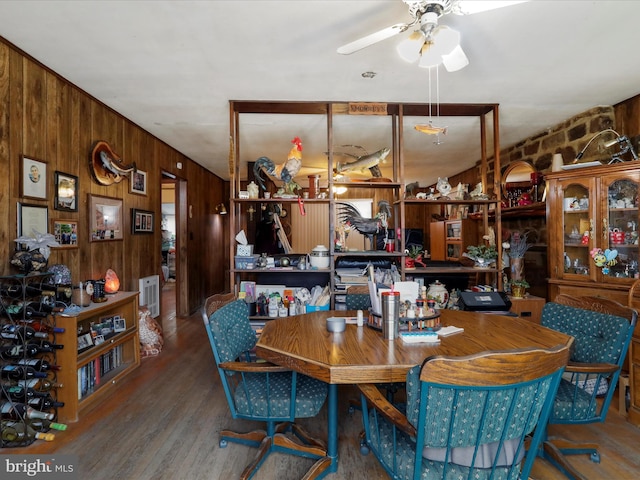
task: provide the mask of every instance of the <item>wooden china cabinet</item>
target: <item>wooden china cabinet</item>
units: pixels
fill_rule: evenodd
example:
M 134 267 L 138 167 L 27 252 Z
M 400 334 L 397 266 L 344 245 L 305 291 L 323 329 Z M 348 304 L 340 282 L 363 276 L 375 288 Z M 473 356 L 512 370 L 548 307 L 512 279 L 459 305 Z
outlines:
M 629 287 L 638 276 L 638 260 L 640 252 L 638 237 L 639 210 L 638 195 L 640 184 L 640 162 L 626 162 L 610 165 L 571 169 L 546 175 L 548 186 L 547 217 L 549 237 L 549 299 L 561 293 L 576 295 L 593 295 L 606 296 L 626 305 Z M 603 251 L 603 256 L 594 259 L 594 249 Z
M 640 162 L 635 161 L 592 167 L 571 169 L 547 175 L 548 187 L 547 216 L 549 236 L 549 297 L 552 301 L 556 295 L 563 293 L 574 295 L 593 295 L 610 298 L 627 305 L 630 286 L 639 276 L 638 263 L 640 252 L 638 229 L 639 222 Z M 640 331 L 637 327 L 628 352 L 631 396 L 629 421 L 640 426 Z M 603 252 L 599 258 L 593 258 L 599 251 Z

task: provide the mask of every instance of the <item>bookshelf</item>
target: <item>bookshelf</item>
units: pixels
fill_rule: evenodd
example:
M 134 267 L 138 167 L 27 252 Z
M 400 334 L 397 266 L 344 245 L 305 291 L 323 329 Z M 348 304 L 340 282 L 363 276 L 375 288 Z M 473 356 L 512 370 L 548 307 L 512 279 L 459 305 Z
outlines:
M 60 422 L 76 422 L 84 411 L 98 403 L 108 394 L 118 388 L 118 382 L 140 365 L 138 329 L 138 292 L 119 292 L 107 297 L 107 301 L 102 303 L 93 303 L 74 316 L 62 315 L 57 316 L 57 325 L 65 329 L 64 333 L 59 334 L 58 341 L 65 345 L 58 355 L 58 361 L 61 367 L 57 379 L 64 386 L 58 390 L 58 399 L 66 404 L 58 410 L 58 417 Z

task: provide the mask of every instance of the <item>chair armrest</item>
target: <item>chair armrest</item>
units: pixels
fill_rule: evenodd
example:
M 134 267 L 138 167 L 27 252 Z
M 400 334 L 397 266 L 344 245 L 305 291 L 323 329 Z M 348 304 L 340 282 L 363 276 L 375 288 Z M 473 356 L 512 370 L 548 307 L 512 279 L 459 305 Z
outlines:
M 266 362 L 244 362 L 235 361 L 231 362 L 223 362 L 219 364 L 220 368 L 227 370 L 241 372 L 264 372 L 262 373 L 271 372 L 287 372 L 292 371 L 285 367 Z
M 565 367 L 565 372 L 574 373 L 612 373 L 618 370 L 619 367 L 617 365 L 608 363 L 587 363 L 569 362 L 566 368 Z
M 359 384 L 358 387 L 369 403 L 381 413 L 385 418 L 410 436 L 415 437 L 416 435 L 416 429 L 407 419 L 405 415 L 400 412 L 393 404 L 389 402 L 386 398 L 374 384 Z

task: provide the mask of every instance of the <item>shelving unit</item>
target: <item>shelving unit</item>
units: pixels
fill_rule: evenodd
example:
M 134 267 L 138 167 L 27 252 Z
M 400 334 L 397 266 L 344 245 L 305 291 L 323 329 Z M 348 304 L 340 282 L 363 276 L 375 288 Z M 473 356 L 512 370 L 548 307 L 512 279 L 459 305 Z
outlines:
M 352 115 L 354 110 L 349 102 L 292 102 L 230 101 L 231 172 L 230 229 L 229 256 L 232 260 L 229 270 L 230 288 L 236 290 L 241 280 L 255 278 L 264 272 L 237 269 L 234 263 L 236 241 L 234 236 L 248 226 L 247 213 L 251 207 L 255 213 L 265 205 L 276 203 L 289 206 L 295 211 L 298 199 L 274 198 L 272 190 L 270 199 L 240 199 L 238 194 L 250 180 L 250 175 L 242 180 L 241 171 L 247 164 L 242 152 L 255 144 L 255 138 L 251 138 L 251 145 L 244 136 L 243 123 L 247 115 L 256 115 L 247 124 L 260 123 L 256 118 L 269 117 L 265 124 L 286 123 L 289 115 L 299 115 L 301 125 L 310 117 L 326 135 L 326 145 L 315 145 L 316 153 L 305 148 L 303 156 L 326 155 L 322 176 L 327 182 L 326 199 L 303 199 L 306 205 L 327 205 L 322 222 L 310 221 L 307 235 L 315 235 L 312 244 L 329 246 L 331 261 L 326 278 L 333 295 L 342 293 L 336 289 L 336 261 L 346 257 L 383 258 L 395 263 L 404 280 L 406 274 L 404 262 L 405 240 L 404 235 L 395 241 L 395 252 L 380 250 L 337 251 L 334 247 L 337 203 L 354 199 L 370 198 L 375 216 L 378 200 L 387 200 L 394 210 L 388 228 L 392 231 L 404 231 L 406 224 L 405 206 L 410 205 L 467 205 L 470 210 L 481 212 L 479 230 L 488 231 L 490 212 L 495 229 L 497 245 L 501 243 L 501 204 L 495 200 L 431 200 L 405 199 L 404 161 L 404 123 L 407 118 L 414 117 L 427 118 L 431 109 L 428 104 L 390 103 L 359 104 L 359 115 Z M 337 181 L 333 175 L 339 153 L 335 145 L 356 144 L 360 139 L 354 138 L 354 130 L 348 130 L 356 123 L 366 130 L 368 125 L 383 126 L 387 133 L 377 140 L 390 149 L 382 176 L 362 181 Z M 480 178 L 486 190 L 490 190 L 488 160 L 492 156 L 494 172 L 500 172 L 498 104 L 439 104 L 439 114 L 443 117 L 479 117 L 481 155 L 480 164 Z M 444 267 L 433 266 L 409 271 L 411 275 L 439 272 L 462 274 L 476 274 L 478 270 L 471 267 Z M 492 180 L 494 195 L 500 192 L 499 177 Z M 375 115 L 361 115 L 368 105 L 374 105 Z M 493 134 L 491 141 L 492 152 L 488 151 L 487 131 L 490 127 Z M 310 250 L 297 251 L 295 239 L 292 250 L 298 255 L 305 254 Z M 334 189 L 346 186 L 347 194 L 337 194 Z M 298 135 L 298 126 L 292 126 L 291 135 Z M 284 155 L 280 154 L 273 163 L 282 163 Z M 501 288 L 502 280 L 499 274 L 495 283 Z M 321 222 L 324 232 L 314 230 Z M 429 224 L 423 224 L 421 230 L 428 232 Z M 497 273 L 496 268 L 483 273 Z M 281 272 L 296 275 L 292 270 Z M 496 264 L 501 265 L 501 257 Z
M 96 404 L 108 394 L 113 392 L 119 381 L 140 365 L 138 326 L 138 292 L 120 292 L 107 296 L 107 301 L 102 303 L 93 303 L 74 316 L 61 315 L 57 317 L 59 326 L 65 329 L 64 333 L 59 334 L 59 342 L 65 344 L 58 357 L 61 367 L 57 380 L 65 386 L 59 390 L 59 399 L 66 404 L 59 411 L 59 417 L 62 422 L 74 422 L 78 420 L 83 411 Z M 124 320 L 124 330 L 119 331 L 116 322 L 109 332 L 108 324 L 113 321 L 115 316 Z M 92 340 L 87 344 L 82 338 L 88 334 Z M 106 331 L 97 325 L 106 324 Z M 96 337 L 102 333 L 103 338 L 96 341 Z

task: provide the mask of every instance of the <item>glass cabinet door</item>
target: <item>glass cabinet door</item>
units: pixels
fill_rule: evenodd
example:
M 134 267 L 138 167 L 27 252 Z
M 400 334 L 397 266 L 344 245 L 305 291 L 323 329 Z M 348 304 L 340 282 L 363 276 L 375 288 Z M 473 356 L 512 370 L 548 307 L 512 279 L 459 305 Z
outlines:
M 590 185 L 574 181 L 562 185 L 562 214 L 563 236 L 562 265 L 563 277 L 586 276 L 595 279 L 595 272 L 592 267 L 590 252 L 593 247 L 595 208 L 593 200 L 593 189 Z
M 603 183 L 607 193 L 605 209 L 602 221 L 602 240 L 595 243 L 602 251 L 598 257 L 594 256 L 594 263 L 603 277 L 609 280 L 616 278 L 628 280 L 629 279 L 638 278 L 638 223 L 639 219 L 638 212 L 638 181 L 630 178 L 610 178 L 604 177 Z

